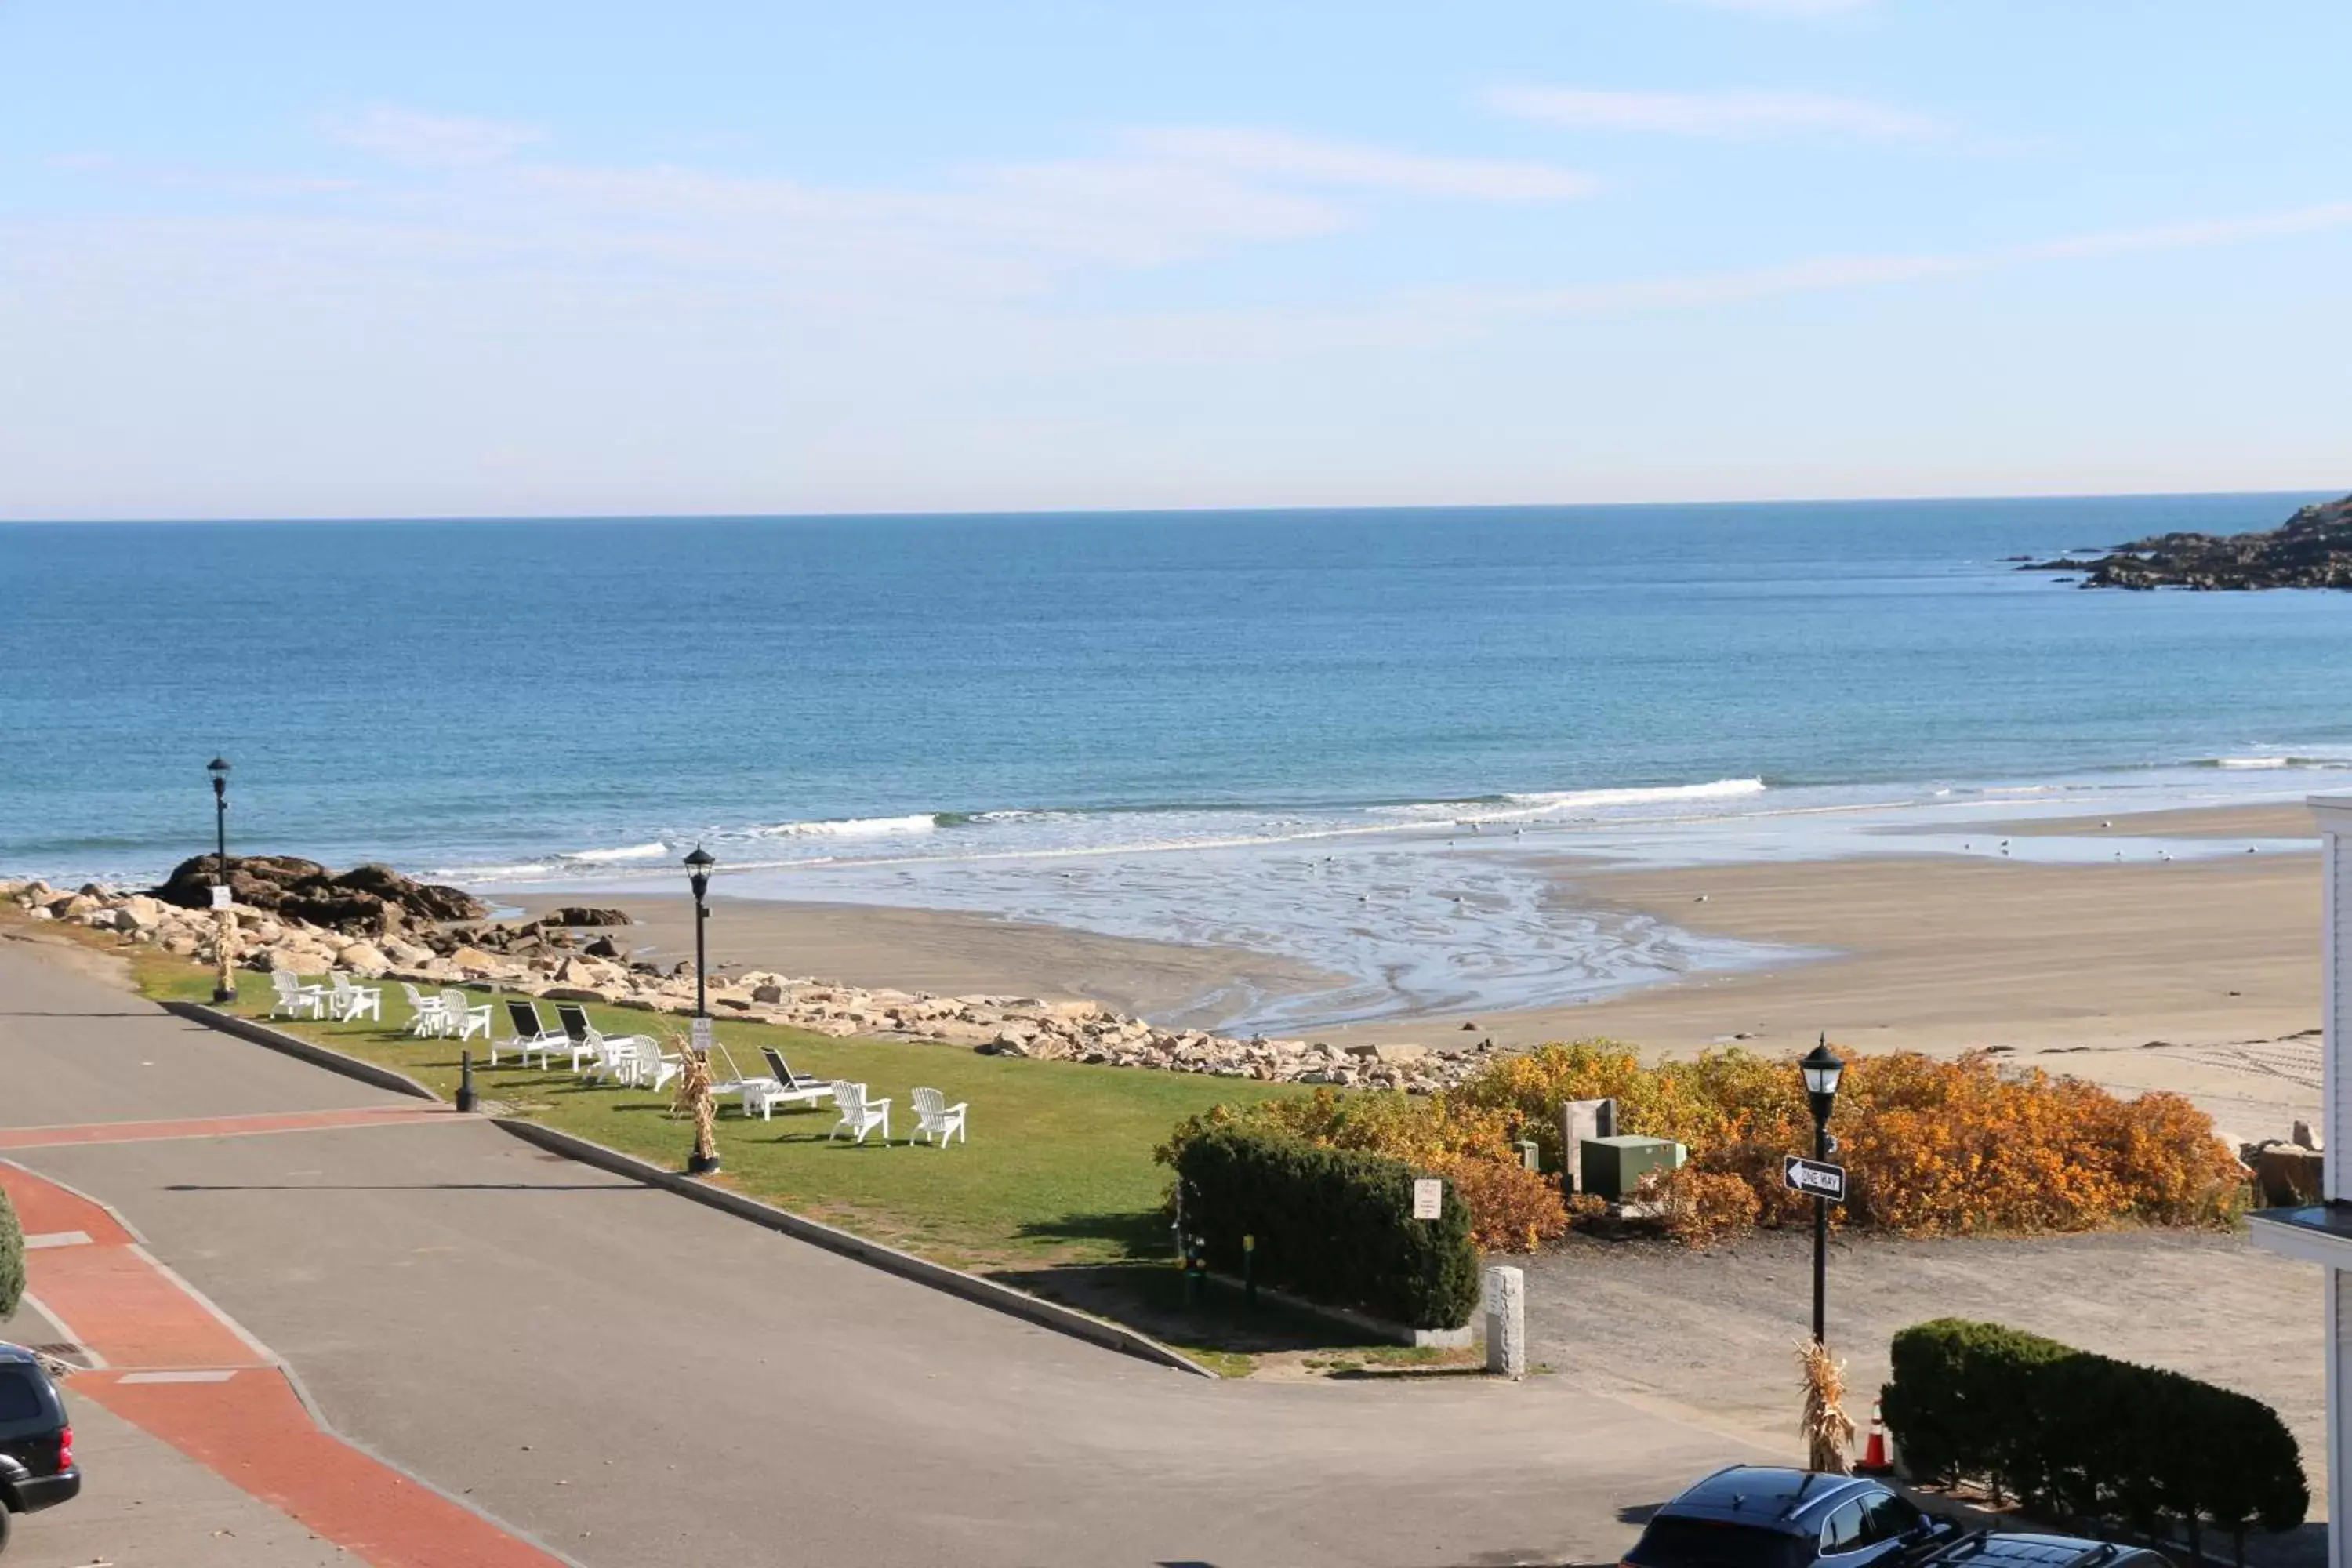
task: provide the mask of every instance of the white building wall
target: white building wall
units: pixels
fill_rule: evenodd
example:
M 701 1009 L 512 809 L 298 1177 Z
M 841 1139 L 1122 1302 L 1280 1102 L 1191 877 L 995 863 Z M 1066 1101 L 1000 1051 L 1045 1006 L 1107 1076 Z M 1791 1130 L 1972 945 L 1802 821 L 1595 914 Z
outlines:
M 2323 1146 L 2332 1156 L 2325 1162 L 2325 1196 L 2331 1201 L 2352 1199 L 2352 1162 L 2332 1157 L 2336 1150 L 2352 1151 L 2352 1073 L 2342 1069 L 2343 1053 L 2352 1038 L 2352 996 L 2341 981 L 2352 978 L 2352 952 L 2347 952 L 2347 921 L 2352 921 L 2352 853 L 2347 853 L 2346 836 L 2352 836 L 2352 812 L 2322 807 L 2314 802 L 2323 843 Z

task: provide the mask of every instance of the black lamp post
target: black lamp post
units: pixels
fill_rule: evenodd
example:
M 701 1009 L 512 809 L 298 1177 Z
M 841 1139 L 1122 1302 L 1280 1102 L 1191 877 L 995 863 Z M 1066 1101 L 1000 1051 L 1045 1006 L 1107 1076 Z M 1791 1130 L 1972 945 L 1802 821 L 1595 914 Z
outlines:
M 695 960 L 697 988 L 696 1017 L 707 1019 L 707 995 L 705 929 L 709 914 L 706 899 L 711 868 L 716 860 L 698 843 L 694 850 L 685 858 L 684 863 L 689 868 L 689 881 L 696 905 L 695 944 Z
M 688 1072 L 703 1074 L 701 1081 L 708 1085 L 708 1041 L 711 1029 L 707 1010 L 707 960 L 705 934 L 709 912 L 706 898 L 713 858 L 699 844 L 685 858 L 696 908 L 695 936 L 696 994 L 695 1033 L 698 1037 L 690 1047 L 702 1062 L 688 1061 Z M 702 1119 L 709 1110 L 707 1090 L 698 1104 L 698 1128 L 695 1146 L 688 1157 L 688 1173 L 692 1175 L 704 1176 L 717 1173 L 721 1166 L 714 1143 L 707 1143 Z
M 1814 1158 L 1824 1163 L 1835 1147 L 1827 1130 L 1844 1064 L 1828 1049 L 1824 1034 L 1814 1049 L 1799 1062 L 1814 1124 L 1815 1135 Z M 1812 1338 L 1816 1343 L 1825 1343 L 1825 1292 L 1828 1198 L 1817 1190 L 1814 1194 L 1814 1221 Z
M 232 766 L 226 759 L 215 756 L 206 766 L 215 800 L 216 831 L 215 888 L 226 889 L 230 885 L 226 849 L 226 781 Z M 215 894 L 221 931 L 215 941 L 220 944 L 218 972 L 214 997 L 215 1005 L 235 1003 L 236 994 L 231 982 L 229 962 L 226 942 L 226 931 L 232 917 L 219 903 L 220 894 Z

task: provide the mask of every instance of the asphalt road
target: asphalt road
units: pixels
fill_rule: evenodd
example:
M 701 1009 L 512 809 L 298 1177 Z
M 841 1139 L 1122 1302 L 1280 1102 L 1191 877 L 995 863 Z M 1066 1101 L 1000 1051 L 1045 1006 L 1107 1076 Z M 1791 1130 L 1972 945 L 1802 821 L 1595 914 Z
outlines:
M 1433 1568 L 1615 1560 L 1635 1531 L 1623 1519 L 1715 1464 L 1769 1456 L 1736 1438 L 1550 1375 L 1514 1387 L 1475 1379 L 1349 1384 L 1213 1383 L 1146 1364 L 999 1315 L 660 1193 L 542 1153 L 484 1123 L 458 1122 L 29 1149 L 10 1157 L 122 1209 L 163 1259 L 290 1363 L 343 1435 L 595 1568 L 667 1563 L 815 1563 Z M 397 1102 L 395 1098 L 177 1019 L 0 945 L 0 1126 L 56 1125 Z

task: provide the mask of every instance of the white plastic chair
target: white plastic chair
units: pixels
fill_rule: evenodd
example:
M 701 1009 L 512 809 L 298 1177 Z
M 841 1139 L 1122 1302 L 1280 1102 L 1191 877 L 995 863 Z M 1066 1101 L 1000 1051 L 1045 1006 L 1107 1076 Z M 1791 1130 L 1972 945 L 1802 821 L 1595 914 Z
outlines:
M 885 1148 L 889 1145 L 889 1099 L 869 1100 L 866 1084 L 845 1080 L 835 1080 L 831 1086 L 836 1105 L 841 1112 L 841 1119 L 827 1134 L 827 1141 L 845 1131 L 851 1132 L 856 1142 L 861 1144 L 867 1132 L 877 1126 L 881 1129 Z
M 603 1078 L 608 1067 L 607 1040 L 589 1022 L 583 1008 L 577 1004 L 558 1004 L 557 1014 L 571 1053 L 571 1068 L 575 1073 L 582 1073 L 583 1061 L 589 1064 L 587 1074 L 591 1079 Z
M 270 978 L 277 996 L 268 1016 L 274 1018 L 280 1016 L 322 1017 L 327 1005 L 327 994 L 324 988 L 317 985 L 303 985 L 297 975 L 284 971 L 271 971 Z
M 445 1032 L 446 1023 L 439 996 L 423 996 L 412 982 L 401 982 L 401 988 L 411 1009 L 410 1034 L 415 1037 L 437 1037 Z
M 445 1033 L 454 1035 L 461 1043 L 478 1031 L 487 1039 L 491 1034 L 491 1007 L 488 1003 L 472 1005 L 464 992 L 452 988 L 440 992 L 441 1009 L 445 1018 Z
M 329 1014 L 336 1021 L 350 1022 L 363 1015 L 381 1022 L 382 990 L 378 987 L 356 986 L 346 973 L 333 970 L 330 975 Z
M 663 1053 L 657 1042 L 648 1036 L 628 1036 L 606 1042 L 611 1075 L 625 1087 L 658 1091 L 683 1069 L 682 1058 Z
M 781 1053 L 771 1046 L 761 1048 L 771 1071 L 771 1076 L 746 1079 L 735 1086 L 742 1094 L 742 1111 L 746 1119 L 756 1111 L 763 1120 L 772 1120 L 772 1110 L 779 1105 L 812 1103 L 833 1096 L 833 1085 L 793 1073 Z
M 936 1148 L 943 1149 L 950 1135 L 969 1143 L 965 1125 L 967 1103 L 961 1102 L 950 1106 L 945 1103 L 943 1094 L 935 1089 L 915 1088 L 910 1096 L 919 1122 L 910 1138 L 910 1145 L 919 1141 L 931 1141 Z
M 569 1053 L 572 1045 L 563 1029 L 548 1029 L 534 1003 L 523 998 L 509 998 L 505 1005 L 515 1032 L 510 1039 L 502 1043 L 492 1040 L 489 1064 L 496 1067 L 500 1046 L 517 1052 L 525 1067 L 530 1067 L 532 1054 L 540 1055 L 542 1068 L 551 1066 L 552 1053 L 560 1048 Z

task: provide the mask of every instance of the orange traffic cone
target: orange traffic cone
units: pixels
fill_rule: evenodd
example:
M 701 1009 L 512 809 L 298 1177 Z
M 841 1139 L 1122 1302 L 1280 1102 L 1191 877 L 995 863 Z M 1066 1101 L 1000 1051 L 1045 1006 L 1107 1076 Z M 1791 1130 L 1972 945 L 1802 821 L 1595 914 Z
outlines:
M 1888 1455 L 1879 1400 L 1874 1399 L 1873 1408 L 1864 1456 L 1857 1468 L 1857 1473 L 1867 1475 L 1885 1475 L 1893 1471 Z

